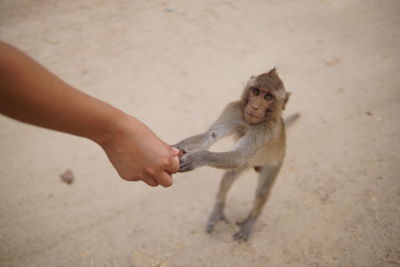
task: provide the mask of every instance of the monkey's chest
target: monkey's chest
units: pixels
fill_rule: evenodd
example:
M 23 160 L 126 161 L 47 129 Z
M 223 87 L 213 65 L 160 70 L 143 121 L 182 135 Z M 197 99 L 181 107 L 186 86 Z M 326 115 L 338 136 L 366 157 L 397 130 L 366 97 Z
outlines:
M 278 165 L 282 162 L 284 155 L 284 145 L 275 142 L 259 149 L 253 156 L 249 158 L 248 163 L 251 167 L 269 165 L 269 166 L 274 165 Z

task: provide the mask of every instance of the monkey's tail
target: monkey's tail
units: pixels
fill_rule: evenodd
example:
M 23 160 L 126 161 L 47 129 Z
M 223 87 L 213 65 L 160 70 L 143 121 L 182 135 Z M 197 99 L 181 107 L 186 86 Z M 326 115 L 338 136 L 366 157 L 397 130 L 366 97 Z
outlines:
M 300 117 L 300 113 L 297 112 L 297 113 L 292 114 L 287 117 L 284 119 L 285 125 L 289 125 L 290 124 L 294 121 L 298 119 Z

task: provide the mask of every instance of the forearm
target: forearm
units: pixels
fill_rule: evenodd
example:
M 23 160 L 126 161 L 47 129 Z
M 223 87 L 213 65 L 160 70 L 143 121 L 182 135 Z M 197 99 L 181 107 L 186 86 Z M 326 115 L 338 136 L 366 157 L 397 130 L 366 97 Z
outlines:
M 213 125 L 204 133 L 187 138 L 175 145 L 177 148 L 189 151 L 198 150 L 207 150 L 215 143 L 224 137 L 225 137 L 233 133 L 233 128 L 228 126 L 223 126 L 215 127 Z
M 222 152 L 198 151 L 190 152 L 183 155 L 180 159 L 180 167 L 179 171 L 182 172 L 190 171 L 199 167 L 205 166 L 209 166 L 217 168 L 226 169 L 235 169 L 240 167 L 246 163 L 246 159 L 245 155 L 240 151 L 234 150 L 236 151 Z
M 201 134 L 193 136 L 192 136 L 181 141 L 175 145 L 174 146 L 178 148 L 178 149 L 190 151 L 197 150 L 206 150 L 217 140 L 212 140 L 216 138 L 213 138 L 208 132 Z
M 168 186 L 172 184 L 171 174 L 176 172 L 179 168 L 178 151 L 175 151 L 161 140 L 143 123 L 106 103 L 75 89 L 55 76 L 23 53 L 8 45 L 0 42 L 0 113 L 23 122 L 88 138 L 96 142 L 103 148 L 111 162 L 122 178 L 131 181 L 141 180 L 152 186 Z
M 218 152 L 202 151 L 203 155 L 201 157 L 205 159 L 205 165 L 216 168 L 229 169 L 235 169 L 241 166 L 246 162 L 246 158 L 238 151 Z
M 125 114 L 119 110 L 108 104 L 75 89 L 61 80 L 23 53 L 8 45 L 0 42 L 0 112 L 5 115 L 21 121 L 43 127 L 89 138 L 96 141 L 101 140 Z
M 180 159 L 180 167 L 179 171 L 182 172 L 189 171 L 199 167 L 205 166 L 209 166 L 217 168 L 228 169 L 235 169 L 240 167 L 244 165 L 247 161 L 261 146 L 263 139 L 254 135 L 246 135 L 241 138 L 232 151 L 224 152 L 196 151 L 190 152 L 183 155 Z

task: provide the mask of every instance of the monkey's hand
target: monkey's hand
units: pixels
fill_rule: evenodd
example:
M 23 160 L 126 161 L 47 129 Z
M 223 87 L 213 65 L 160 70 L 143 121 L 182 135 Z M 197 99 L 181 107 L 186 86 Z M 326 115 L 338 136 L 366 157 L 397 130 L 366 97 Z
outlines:
M 197 168 L 205 165 L 204 163 L 205 155 L 208 151 L 194 151 L 192 152 L 188 152 L 184 154 L 180 157 L 180 168 L 177 172 L 185 172 L 193 170 Z

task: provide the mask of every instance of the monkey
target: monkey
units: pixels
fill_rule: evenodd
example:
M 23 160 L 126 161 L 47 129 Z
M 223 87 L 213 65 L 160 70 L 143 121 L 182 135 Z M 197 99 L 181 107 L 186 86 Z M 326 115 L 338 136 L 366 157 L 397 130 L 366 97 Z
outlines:
M 243 171 L 249 168 L 253 168 L 260 173 L 253 206 L 245 219 L 237 223 L 240 227 L 239 231 L 233 235 L 233 239 L 239 242 L 247 241 L 254 224 L 270 194 L 271 189 L 281 168 L 284 159 L 286 142 L 285 131 L 285 123 L 281 115 L 287 103 L 291 93 L 286 90 L 275 67 L 269 72 L 254 76 L 249 79 L 239 100 L 229 103 L 222 112 L 218 119 L 204 133 L 190 137 L 181 141 L 173 146 L 181 151 L 179 172 L 187 172 L 203 166 L 209 166 L 226 170 L 221 180 L 213 210 L 210 215 L 205 229 L 209 233 L 213 232 L 215 224 L 220 220 L 229 222 L 224 212 L 225 202 L 228 191 L 233 183 Z M 234 147 L 231 151 L 223 152 L 214 152 L 208 151 L 209 147 L 222 138 L 234 134 L 236 142 Z M 294 121 L 300 115 L 296 113 L 288 118 L 287 122 Z

